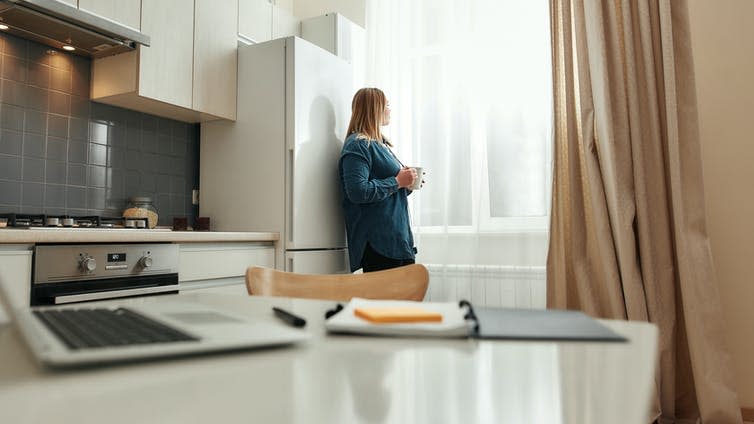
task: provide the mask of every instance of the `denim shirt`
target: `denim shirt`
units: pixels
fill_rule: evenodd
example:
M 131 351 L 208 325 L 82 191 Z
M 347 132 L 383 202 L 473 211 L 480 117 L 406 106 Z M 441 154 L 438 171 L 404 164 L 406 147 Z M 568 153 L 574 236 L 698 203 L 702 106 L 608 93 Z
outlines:
M 365 248 L 368 242 L 372 249 L 383 256 L 395 259 L 413 259 L 415 255 L 414 243 L 409 221 L 407 196 L 411 192 L 404 188 L 399 188 L 395 177 L 402 166 L 387 147 L 378 141 L 358 138 L 355 133 L 348 136 L 343 146 L 339 162 L 339 170 L 343 199 L 342 203 L 345 220 L 351 272 L 360 268 Z

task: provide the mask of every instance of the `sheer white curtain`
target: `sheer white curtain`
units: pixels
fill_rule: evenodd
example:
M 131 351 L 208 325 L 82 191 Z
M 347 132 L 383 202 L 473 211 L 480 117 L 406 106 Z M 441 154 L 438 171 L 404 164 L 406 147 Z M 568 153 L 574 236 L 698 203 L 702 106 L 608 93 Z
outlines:
M 551 126 L 552 118 L 549 13 L 548 0 L 367 0 L 366 17 L 367 40 L 366 83 L 384 90 L 391 104 L 392 121 L 385 131 L 396 146 L 397 154 L 406 165 L 424 166 L 426 185 L 410 197 L 412 221 L 421 263 L 465 266 L 472 271 L 483 266 L 545 266 L 551 177 Z M 441 297 L 454 298 L 455 287 L 445 287 Z M 473 290 L 478 283 L 471 271 L 470 286 L 462 290 Z

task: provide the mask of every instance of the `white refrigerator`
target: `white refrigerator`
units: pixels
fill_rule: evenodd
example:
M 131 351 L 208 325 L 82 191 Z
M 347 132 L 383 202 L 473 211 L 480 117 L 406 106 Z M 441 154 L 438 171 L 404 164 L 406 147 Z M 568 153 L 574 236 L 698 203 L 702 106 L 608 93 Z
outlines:
M 200 161 L 200 188 L 199 215 L 210 217 L 212 229 L 216 231 L 243 231 L 278 232 L 280 236 L 276 253 L 276 268 L 299 273 L 349 273 L 338 171 L 338 161 L 350 115 L 352 68 L 346 61 L 300 38 L 290 37 L 238 48 L 238 105 L 236 122 L 216 121 L 201 124 Z

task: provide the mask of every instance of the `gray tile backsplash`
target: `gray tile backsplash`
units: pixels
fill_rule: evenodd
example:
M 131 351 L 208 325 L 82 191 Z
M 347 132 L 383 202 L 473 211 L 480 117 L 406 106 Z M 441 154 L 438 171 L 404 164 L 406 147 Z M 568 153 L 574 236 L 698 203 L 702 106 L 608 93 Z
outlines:
M 2 140 L 2 143 L 0 143 L 0 153 L 20 156 L 22 153 L 23 133 L 15 131 L 7 130 L 2 130 L 0 133 L 0 140 Z
M 88 99 L 90 80 L 90 60 L 54 50 L 42 45 L 0 33 L 0 212 L 119 216 L 131 196 L 151 196 L 159 213 L 161 225 L 170 225 L 174 216 L 187 216 L 192 223 L 198 211 L 191 203 L 191 190 L 198 187 L 199 149 L 199 126 L 93 102 Z

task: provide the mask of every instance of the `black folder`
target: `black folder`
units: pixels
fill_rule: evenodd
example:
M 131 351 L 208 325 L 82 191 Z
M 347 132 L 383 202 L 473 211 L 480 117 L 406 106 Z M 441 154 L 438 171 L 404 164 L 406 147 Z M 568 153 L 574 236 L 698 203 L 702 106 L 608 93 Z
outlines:
M 544 310 L 474 307 L 467 301 L 461 301 L 459 305 L 468 309 L 465 319 L 475 322 L 470 333 L 470 337 L 485 339 L 568 341 L 589 341 L 624 342 L 628 340 L 580 311 L 558 310 Z

